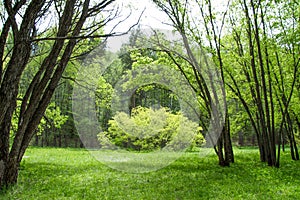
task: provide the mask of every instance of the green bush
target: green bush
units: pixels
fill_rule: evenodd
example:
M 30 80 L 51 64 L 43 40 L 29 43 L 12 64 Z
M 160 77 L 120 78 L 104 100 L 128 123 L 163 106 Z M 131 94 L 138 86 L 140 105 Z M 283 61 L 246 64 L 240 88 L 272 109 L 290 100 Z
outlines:
M 180 113 L 173 114 L 165 108 L 161 108 L 157 110 L 141 107 L 137 107 L 132 110 L 130 118 L 125 112 L 120 112 L 115 115 L 112 120 L 109 121 L 109 127 L 107 131 L 98 134 L 98 139 L 102 148 L 113 149 L 121 148 L 122 149 L 140 151 L 150 151 L 163 149 L 168 150 L 179 150 L 199 146 L 203 144 L 205 140 L 201 132 L 202 128 L 197 125 L 196 123 L 189 120 Z

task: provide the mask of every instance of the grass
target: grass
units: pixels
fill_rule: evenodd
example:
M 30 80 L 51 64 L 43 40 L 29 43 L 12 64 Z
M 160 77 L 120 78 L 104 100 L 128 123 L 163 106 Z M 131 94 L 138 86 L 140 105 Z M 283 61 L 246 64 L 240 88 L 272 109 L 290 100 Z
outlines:
M 10 200 L 17 199 L 23 200 L 72 199 L 110 199 L 114 200 L 135 199 L 139 200 L 148 199 L 172 199 L 177 200 L 190 199 L 220 199 L 224 200 L 229 199 L 300 199 L 300 162 L 291 161 L 288 152 L 282 154 L 282 165 L 279 169 L 269 167 L 259 161 L 258 151 L 254 149 L 235 149 L 236 162 L 229 167 L 222 168 L 217 165 L 217 160 L 215 154 L 200 158 L 197 153 L 187 153 L 170 165 L 160 170 L 146 173 L 131 173 L 121 172 L 110 168 L 94 159 L 87 150 L 77 149 L 33 148 L 29 148 L 26 153 L 26 157 L 22 161 L 18 184 L 4 193 L 0 194 L 0 199 L 6 199 Z

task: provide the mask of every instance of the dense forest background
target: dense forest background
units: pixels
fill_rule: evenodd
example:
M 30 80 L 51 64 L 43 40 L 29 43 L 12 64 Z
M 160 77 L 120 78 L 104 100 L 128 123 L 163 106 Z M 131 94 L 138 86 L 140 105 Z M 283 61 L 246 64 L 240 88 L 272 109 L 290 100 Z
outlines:
M 249 145 L 254 146 L 258 145 L 257 129 L 262 128 L 256 123 L 260 118 L 259 109 L 264 109 L 266 121 L 273 130 L 274 134 L 282 136 L 275 138 L 276 143 L 292 146 L 293 142 L 299 140 L 299 130 L 300 126 L 299 115 L 299 55 L 299 6 L 297 1 L 286 2 L 274 1 L 262 1 L 258 2 L 252 1 L 232 1 L 221 11 L 213 7 L 210 1 L 205 3 L 196 0 L 198 7 L 198 14 L 201 20 L 187 23 L 185 32 L 189 39 L 205 48 L 207 52 L 213 55 L 216 65 L 222 65 L 225 81 L 228 111 L 232 141 L 234 145 L 242 146 Z M 72 93 L 77 71 L 85 57 L 81 57 L 69 65 L 55 92 L 50 105 L 37 134 L 32 141 L 31 145 L 44 146 L 75 147 L 83 147 L 75 127 L 72 112 Z M 102 90 L 98 90 L 98 95 L 103 99 L 99 102 L 100 122 L 103 130 L 108 130 L 108 121 L 113 117 L 110 109 L 107 105 L 110 91 L 119 79 L 132 69 L 132 65 L 142 61 L 133 58 L 140 47 L 136 44 L 143 36 L 142 30 L 138 28 L 131 32 L 129 42 L 123 45 L 116 57 L 111 70 L 107 70 L 103 76 Z M 179 105 L 175 95 L 169 89 L 159 85 L 151 85 L 143 88 L 139 88 L 132 98 L 131 107 L 150 107 L 156 103 L 173 111 L 179 111 Z M 142 57 L 149 59 L 145 63 L 156 62 L 160 57 L 164 57 L 172 62 L 171 58 L 157 51 L 140 49 Z M 26 86 L 26 79 L 33 76 L 34 70 L 29 69 L 23 76 L 22 80 Z M 105 44 L 100 41 L 95 41 L 96 46 L 101 46 L 105 51 Z M 260 98 L 262 108 L 257 107 Z M 182 7 L 186 4 L 182 3 L 177 5 Z

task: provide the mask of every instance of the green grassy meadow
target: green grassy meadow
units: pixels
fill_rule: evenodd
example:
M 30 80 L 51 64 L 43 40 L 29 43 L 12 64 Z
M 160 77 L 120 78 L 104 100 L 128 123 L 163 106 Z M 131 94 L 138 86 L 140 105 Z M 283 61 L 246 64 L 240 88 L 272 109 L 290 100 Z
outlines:
M 217 159 L 215 155 L 210 155 L 201 158 L 198 153 L 187 153 L 174 162 L 170 165 L 157 171 L 145 173 L 131 173 L 121 172 L 110 168 L 94 159 L 87 150 L 81 149 L 39 148 L 30 147 L 27 151 L 25 157 L 22 162 L 17 185 L 0 194 L 0 199 L 10 200 L 17 199 L 23 200 L 82 199 L 96 199 L 103 200 L 107 199 L 116 200 L 131 200 L 156 199 L 161 200 L 170 199 L 174 200 L 193 199 L 261 199 L 265 200 L 270 199 L 300 199 L 300 162 L 296 162 L 291 160 L 288 152 L 283 153 L 281 165 L 280 169 L 268 167 L 266 164 L 259 162 L 259 155 L 257 149 L 239 149 L 235 148 L 235 156 L 236 162 L 229 167 L 222 168 L 217 165 Z

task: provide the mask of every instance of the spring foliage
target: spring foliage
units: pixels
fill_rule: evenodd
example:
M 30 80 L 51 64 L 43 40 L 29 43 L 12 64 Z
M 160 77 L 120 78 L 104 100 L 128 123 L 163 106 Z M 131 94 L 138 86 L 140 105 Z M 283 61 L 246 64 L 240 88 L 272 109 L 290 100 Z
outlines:
M 202 128 L 196 123 L 190 120 L 179 112 L 174 114 L 165 108 L 154 110 L 150 108 L 141 107 L 137 107 L 132 110 L 130 118 L 125 112 L 118 112 L 109 123 L 109 127 L 107 131 L 98 134 L 99 141 L 102 148 L 113 149 L 121 148 L 123 149 L 139 151 L 148 151 L 165 149 L 170 150 L 183 150 L 188 148 L 190 149 L 194 147 L 202 145 L 205 141 L 205 140 L 201 132 Z

